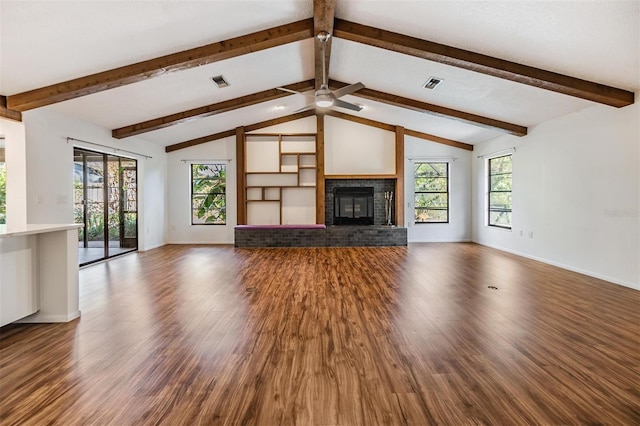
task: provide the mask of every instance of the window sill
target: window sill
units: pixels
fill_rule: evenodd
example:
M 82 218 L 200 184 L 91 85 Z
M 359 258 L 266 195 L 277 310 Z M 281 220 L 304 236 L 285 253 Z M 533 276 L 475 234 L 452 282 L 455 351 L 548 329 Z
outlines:
M 486 228 L 493 229 L 501 231 L 510 232 L 512 232 L 512 228 L 501 227 L 499 226 L 489 225 L 485 225 Z

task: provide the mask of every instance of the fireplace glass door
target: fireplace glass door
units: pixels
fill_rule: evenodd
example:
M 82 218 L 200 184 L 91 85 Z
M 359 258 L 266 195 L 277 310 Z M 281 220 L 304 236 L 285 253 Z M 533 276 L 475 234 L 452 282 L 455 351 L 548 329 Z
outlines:
M 373 187 L 364 187 L 362 188 L 335 188 L 334 197 L 334 225 L 374 225 L 374 208 Z

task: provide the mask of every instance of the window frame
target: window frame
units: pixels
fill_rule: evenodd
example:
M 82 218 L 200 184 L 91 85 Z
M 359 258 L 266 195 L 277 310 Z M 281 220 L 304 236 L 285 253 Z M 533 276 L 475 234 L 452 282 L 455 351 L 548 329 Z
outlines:
M 450 223 L 450 162 L 438 160 L 434 161 L 426 160 L 422 160 L 418 161 L 414 161 L 413 182 L 413 223 L 417 225 L 428 224 L 446 224 Z M 419 176 L 416 175 L 416 166 L 422 164 L 437 165 L 444 164 L 446 167 L 446 176 L 437 178 L 444 179 L 446 183 L 446 191 L 416 191 L 416 181 Z M 446 194 L 446 208 L 420 208 L 420 210 L 429 210 L 446 211 L 446 220 L 417 221 L 416 214 L 418 208 L 416 205 L 416 194 Z
M 189 170 L 190 190 L 190 218 L 191 226 L 210 225 L 227 225 L 227 172 L 228 168 L 226 163 L 220 162 L 194 162 L 190 164 Z M 224 201 L 224 217 L 222 222 L 198 223 L 194 223 L 194 218 L 196 218 L 196 209 L 194 206 L 196 197 L 203 197 L 211 193 L 194 193 L 194 167 L 209 166 L 222 167 L 224 170 L 224 192 L 212 192 L 216 195 L 221 196 Z M 219 179 L 210 179 L 213 180 L 221 180 Z
M 487 222 L 487 226 L 507 230 L 511 230 L 513 226 L 513 203 L 512 199 L 513 189 L 513 154 L 510 153 L 493 157 L 487 159 Z M 491 199 L 493 193 L 507 193 L 511 194 L 510 201 L 510 208 L 506 209 L 502 209 L 492 208 Z M 501 190 L 492 190 L 492 184 L 491 186 L 492 177 L 497 176 L 504 176 L 506 175 L 510 175 L 511 188 L 509 191 Z M 492 173 L 492 161 L 504 158 L 509 156 L 511 164 L 511 171 L 508 173 Z M 496 223 L 492 223 L 491 218 L 491 213 L 493 212 L 510 213 L 510 226 L 501 225 Z

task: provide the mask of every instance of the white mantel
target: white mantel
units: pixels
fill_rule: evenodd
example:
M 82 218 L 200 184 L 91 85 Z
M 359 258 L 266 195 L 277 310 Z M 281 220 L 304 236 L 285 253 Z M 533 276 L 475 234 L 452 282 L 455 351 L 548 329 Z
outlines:
M 68 322 L 80 316 L 78 284 L 78 250 L 77 229 L 82 225 L 74 224 L 34 224 L 15 227 L 0 226 L 0 326 L 16 321 L 37 323 L 44 322 Z

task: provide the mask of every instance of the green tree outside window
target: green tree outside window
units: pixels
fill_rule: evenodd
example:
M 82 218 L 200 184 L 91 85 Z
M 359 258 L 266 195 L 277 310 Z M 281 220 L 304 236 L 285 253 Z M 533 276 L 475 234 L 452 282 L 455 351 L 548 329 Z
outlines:
M 449 197 L 448 174 L 449 164 L 445 162 L 416 162 L 414 166 L 414 180 L 415 184 L 414 193 L 414 217 L 415 223 L 445 223 L 449 222 Z
M 512 154 L 489 159 L 488 164 L 489 176 L 489 180 L 488 184 L 489 188 L 488 197 L 488 225 L 509 229 L 511 229 L 512 223 Z
M 226 164 L 191 164 L 191 191 L 192 225 L 209 224 L 218 225 L 222 225 L 226 224 Z

